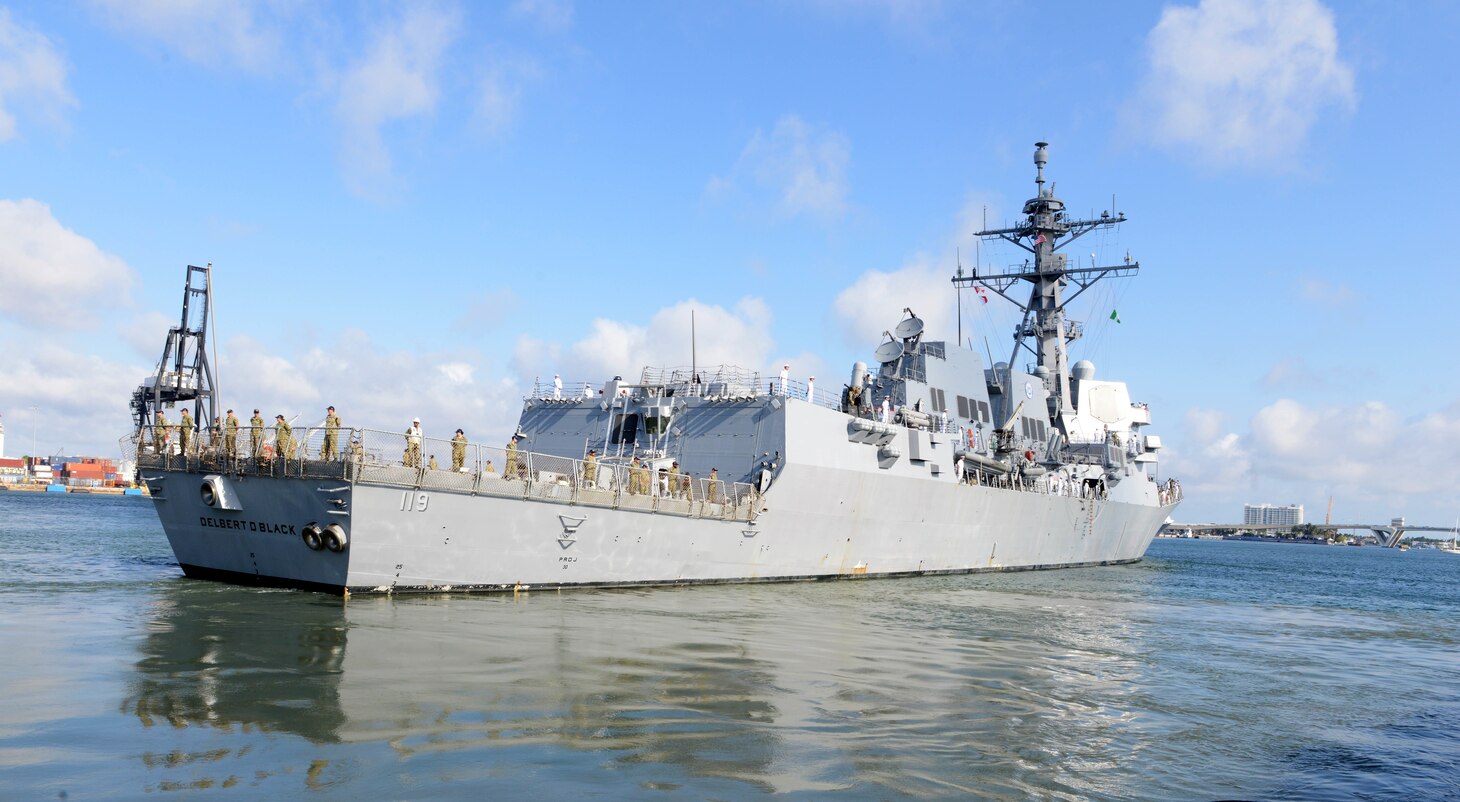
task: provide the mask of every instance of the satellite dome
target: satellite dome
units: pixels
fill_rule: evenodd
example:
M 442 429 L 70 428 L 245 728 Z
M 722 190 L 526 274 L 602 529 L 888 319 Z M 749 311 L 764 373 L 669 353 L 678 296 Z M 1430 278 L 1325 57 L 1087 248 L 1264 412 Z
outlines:
M 1094 378 L 1095 374 L 1095 367 L 1092 361 L 1086 360 L 1080 360 L 1072 368 L 1073 376 L 1077 380 L 1090 380 Z

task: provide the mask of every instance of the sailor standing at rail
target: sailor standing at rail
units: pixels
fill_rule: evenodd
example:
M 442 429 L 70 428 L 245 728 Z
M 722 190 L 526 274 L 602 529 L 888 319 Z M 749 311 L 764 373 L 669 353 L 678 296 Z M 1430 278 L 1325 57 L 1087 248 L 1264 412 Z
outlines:
M 257 459 L 260 455 L 263 436 L 264 420 L 260 414 L 260 410 L 256 408 L 250 421 L 251 429 L 251 453 L 253 458 Z
M 154 447 L 158 455 L 164 454 L 168 440 L 168 423 L 165 416 L 165 412 L 159 409 L 153 427 L 153 433 Z
M 452 446 L 452 472 L 462 472 L 466 453 L 467 440 L 462 429 L 458 428 L 451 442 Z
M 338 456 L 338 432 L 342 422 L 335 412 L 335 408 L 331 405 L 327 409 L 327 413 L 324 424 L 325 430 L 323 445 L 321 453 L 321 460 L 335 460 Z
M 183 408 L 179 428 L 179 442 L 182 454 L 186 457 L 190 452 L 190 444 L 193 427 L 193 421 L 187 409 Z
M 276 418 L 275 431 L 275 455 L 286 459 L 290 457 L 292 449 L 292 429 L 282 414 L 277 414 Z
M 597 455 L 595 449 L 589 449 L 586 457 L 583 462 L 583 486 L 589 488 L 596 488 Z
M 421 464 L 422 433 L 420 427 L 420 420 L 418 417 L 413 419 L 412 425 L 406 431 L 407 438 L 406 461 L 406 467 L 412 467 L 419 468 Z
M 506 460 L 504 478 L 510 480 L 518 477 L 519 467 L 517 451 L 517 446 L 518 436 L 514 433 L 505 446 Z
M 562 388 L 563 386 L 562 381 L 559 375 L 555 374 L 553 378 L 554 394 L 553 396 L 555 400 L 560 400 L 562 397 Z
M 809 376 L 807 382 L 806 400 L 809 402 L 814 403 L 814 376 Z
M 632 495 L 638 495 L 640 486 L 639 482 L 640 462 L 638 456 L 634 456 L 629 467 L 628 480 L 628 492 Z
M 780 393 L 781 397 L 786 397 L 789 375 L 789 365 L 785 364 L 780 374 Z
M 225 453 L 228 458 L 236 458 L 237 434 L 239 426 L 239 422 L 232 409 L 228 409 L 224 424 L 224 443 Z

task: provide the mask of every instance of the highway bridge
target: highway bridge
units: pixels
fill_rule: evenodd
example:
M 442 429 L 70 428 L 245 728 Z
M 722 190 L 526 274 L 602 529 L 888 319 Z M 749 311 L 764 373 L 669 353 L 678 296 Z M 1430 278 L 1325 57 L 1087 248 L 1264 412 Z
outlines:
M 1417 532 L 1454 532 L 1456 527 L 1439 527 L 1406 524 L 1403 518 L 1396 518 L 1386 524 L 1348 523 L 1312 525 L 1320 529 L 1339 530 L 1359 530 L 1372 532 L 1384 547 L 1395 548 L 1405 536 Z M 1163 527 L 1167 531 L 1205 532 L 1218 531 L 1291 531 L 1305 525 L 1280 524 L 1208 523 L 1182 523 L 1170 522 Z

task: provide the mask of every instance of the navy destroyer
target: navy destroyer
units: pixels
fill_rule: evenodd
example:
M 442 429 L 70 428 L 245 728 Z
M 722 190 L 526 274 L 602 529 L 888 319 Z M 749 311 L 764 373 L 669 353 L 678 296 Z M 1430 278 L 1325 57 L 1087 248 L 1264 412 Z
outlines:
M 134 431 L 122 443 L 135 457 L 181 569 L 192 577 L 343 593 L 444 592 L 886 577 L 1099 565 L 1137 561 L 1180 499 L 1179 483 L 1158 477 L 1160 437 L 1144 432 L 1152 417 L 1120 381 L 1099 379 L 1088 360 L 1069 364 L 1068 349 L 1083 327 L 1065 314 L 1067 304 L 1103 277 L 1135 275 L 1138 262 L 1079 268 L 1061 250 L 1086 233 L 1126 221 L 1121 212 L 1074 220 L 1046 182 L 1047 144 L 1036 144 L 1036 188 L 1017 225 L 977 233 L 1027 250 L 1030 259 L 1009 269 L 958 271 L 952 283 L 999 295 L 1022 311 L 1010 360 L 987 365 L 978 352 L 929 337 L 920 318 L 907 309 L 868 363 L 855 363 L 840 393 L 735 367 L 645 368 L 636 377 L 581 384 L 541 383 L 524 399 L 516 438 L 505 449 L 379 430 L 216 425 L 218 406 L 206 345 L 211 302 L 210 269 L 189 266 L 181 323 L 171 329 L 159 368 L 133 394 Z M 450 465 L 421 465 L 421 453 L 452 454 Z M 196 431 L 164 416 L 181 405 Z

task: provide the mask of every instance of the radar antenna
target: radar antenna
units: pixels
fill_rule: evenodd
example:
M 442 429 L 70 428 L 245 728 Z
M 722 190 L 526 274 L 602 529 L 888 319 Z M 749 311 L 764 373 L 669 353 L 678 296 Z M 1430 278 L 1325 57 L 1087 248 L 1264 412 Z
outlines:
M 213 369 L 208 359 L 206 344 L 208 326 L 211 315 L 211 266 L 201 267 L 189 265 L 187 270 L 181 320 L 180 324 L 171 328 L 154 376 L 149 376 L 135 389 L 130 405 L 135 425 L 140 429 L 152 425 L 163 407 L 191 403 L 194 418 L 200 428 L 207 428 L 216 416 Z
M 1033 261 L 1000 270 L 984 270 L 976 264 L 969 274 L 955 275 L 952 280 L 956 287 L 982 285 L 1024 311 L 1024 318 L 1015 330 L 1013 352 L 1008 364 L 1013 365 L 1021 347 L 1030 351 L 1053 379 L 1051 413 L 1073 412 L 1066 347 L 1082 335 L 1082 323 L 1065 319 L 1065 306 L 1102 278 L 1130 276 L 1138 272 L 1140 265 L 1127 254 L 1123 264 L 1082 268 L 1070 263 L 1065 254 L 1058 252 L 1076 239 L 1093 230 L 1115 226 L 1127 219 L 1123 212 L 1108 211 L 1093 219 L 1075 220 L 1068 217 L 1064 202 L 1055 196 L 1052 182 L 1046 190 L 1044 170 L 1048 160 L 1047 143 L 1037 142 L 1035 153 L 1037 195 L 1023 204 L 1024 221 L 1013 227 L 981 230 L 975 234 L 982 240 L 1002 239 L 1033 254 Z M 1013 297 L 1011 287 L 1022 280 L 1032 285 L 1027 302 Z M 1072 283 L 1078 287 L 1071 295 L 1063 296 L 1064 287 Z

